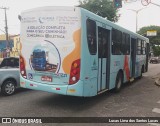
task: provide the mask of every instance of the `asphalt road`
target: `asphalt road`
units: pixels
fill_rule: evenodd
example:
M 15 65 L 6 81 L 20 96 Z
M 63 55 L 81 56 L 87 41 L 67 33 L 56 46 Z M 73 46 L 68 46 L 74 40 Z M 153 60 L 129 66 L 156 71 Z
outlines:
M 130 84 L 125 84 L 122 89 L 119 93 L 115 93 L 111 91 L 102 94 L 94 97 L 88 98 L 84 98 L 68 96 L 59 95 L 45 92 L 32 90 L 22 89 L 18 90 L 17 93 L 12 96 L 8 96 L 8 97 L 0 95 L 0 117 L 138 117 L 160 117 L 160 114 L 158 110 L 160 110 L 160 88 L 154 84 L 154 78 L 160 71 L 160 64 L 149 64 L 149 72 L 145 73 L 142 79 L 136 81 Z M 145 126 L 154 125 L 156 124 L 126 124 L 120 123 L 116 126 Z M 104 124 L 91 124 L 97 126 L 105 126 L 113 126 L 117 124 Z M 68 125 L 68 126 L 73 125 L 82 125 L 80 124 L 67 124 L 62 123 L 53 125 L 59 126 Z M 91 125 L 89 124 L 82 124 L 85 125 Z M 155 125 L 160 126 L 158 124 L 157 124 Z M 46 124 L 41 124 L 44 125 Z M 49 124 L 52 125 L 54 124 Z

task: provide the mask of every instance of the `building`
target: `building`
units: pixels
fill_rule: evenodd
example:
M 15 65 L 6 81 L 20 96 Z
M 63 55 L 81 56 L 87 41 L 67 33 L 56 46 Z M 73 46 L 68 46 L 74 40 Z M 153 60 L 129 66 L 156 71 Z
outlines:
M 0 58 L 9 57 L 10 56 L 10 52 L 11 52 L 14 45 L 13 40 L 8 40 L 8 44 L 6 41 L 7 40 L 0 40 Z
M 4 34 L 0 35 L 0 40 L 6 40 L 6 36 L 7 35 Z
M 6 34 L 1 34 L 0 36 L 0 40 L 6 40 Z M 8 35 L 9 41 L 11 36 L 12 35 Z
M 9 39 L 7 43 L 6 39 L 6 35 L 5 34 L 1 34 L 3 35 L 0 35 L 0 58 L 8 57 L 12 57 L 19 56 L 20 50 L 20 35 L 9 35 Z
M 20 35 L 19 34 L 17 35 L 10 36 L 10 39 L 14 40 L 13 41 L 13 45 L 11 53 L 10 51 L 10 56 L 19 56 L 20 50 Z

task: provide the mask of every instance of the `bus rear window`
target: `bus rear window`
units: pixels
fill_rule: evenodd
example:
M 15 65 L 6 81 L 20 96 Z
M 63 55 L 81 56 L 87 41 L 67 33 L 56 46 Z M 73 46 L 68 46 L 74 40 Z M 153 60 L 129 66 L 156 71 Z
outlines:
M 95 55 L 97 52 L 96 36 L 96 22 L 90 19 L 87 19 L 86 23 L 87 29 L 87 39 L 89 51 L 91 55 Z

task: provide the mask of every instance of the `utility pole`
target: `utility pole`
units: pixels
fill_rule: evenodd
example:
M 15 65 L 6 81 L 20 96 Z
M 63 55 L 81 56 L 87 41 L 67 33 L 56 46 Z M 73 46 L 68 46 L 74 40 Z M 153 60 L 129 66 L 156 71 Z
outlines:
M 8 31 L 7 18 L 6 10 L 10 8 L 2 7 L 0 7 L 0 9 L 4 9 L 5 15 L 5 27 L 6 39 L 7 43 L 6 44 L 7 48 L 9 46 L 8 43 L 9 45 L 8 40 L 9 40 L 8 37 Z

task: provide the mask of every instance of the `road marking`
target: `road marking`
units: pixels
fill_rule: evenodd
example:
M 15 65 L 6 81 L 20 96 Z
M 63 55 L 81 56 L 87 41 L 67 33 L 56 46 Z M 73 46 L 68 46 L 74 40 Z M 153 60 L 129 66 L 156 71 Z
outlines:
M 156 126 L 160 126 L 160 124 L 156 123 L 147 123 L 150 125 Z
M 148 77 L 148 75 L 147 74 L 143 74 L 144 77 Z
M 156 102 L 159 103 L 160 103 L 160 101 Z
M 152 111 L 152 112 L 159 113 L 160 113 L 160 109 L 158 108 L 154 108 Z
M 160 113 L 160 109 L 159 108 L 155 108 L 151 110 L 153 111 L 151 112 Z M 151 126 L 160 126 L 160 124 L 158 123 L 147 123 Z M 160 101 L 156 102 L 159 103 L 160 103 Z

